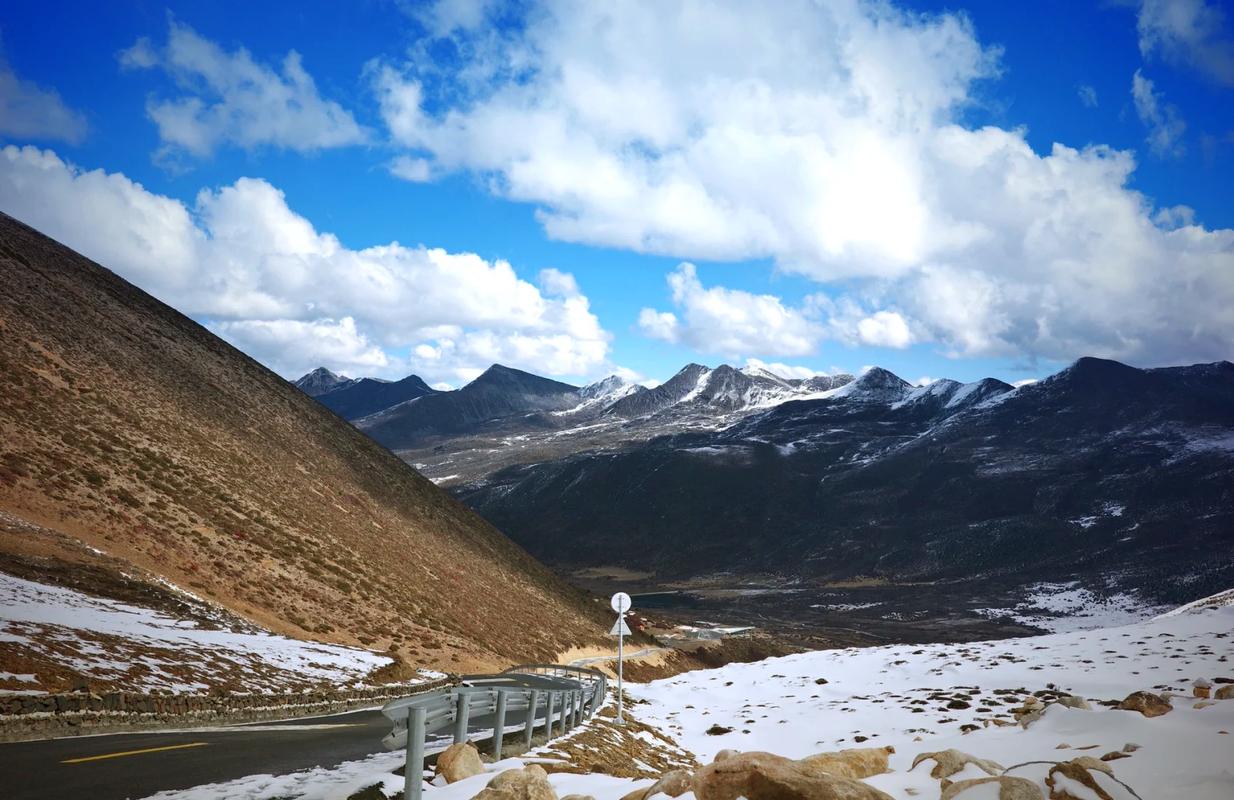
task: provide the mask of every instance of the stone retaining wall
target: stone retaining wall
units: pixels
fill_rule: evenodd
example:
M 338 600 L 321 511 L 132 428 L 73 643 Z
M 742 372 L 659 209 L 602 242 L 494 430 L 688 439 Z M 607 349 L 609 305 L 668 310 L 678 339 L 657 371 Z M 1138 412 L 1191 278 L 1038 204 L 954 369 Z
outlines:
M 18 741 L 119 731 L 134 731 L 230 724 L 336 713 L 381 704 L 395 698 L 431 691 L 455 684 L 456 678 L 447 677 L 424 683 L 380 686 L 353 690 L 331 690 L 278 694 L 148 694 L 125 692 L 92 693 L 79 692 L 44 695 L 0 695 L 0 741 Z

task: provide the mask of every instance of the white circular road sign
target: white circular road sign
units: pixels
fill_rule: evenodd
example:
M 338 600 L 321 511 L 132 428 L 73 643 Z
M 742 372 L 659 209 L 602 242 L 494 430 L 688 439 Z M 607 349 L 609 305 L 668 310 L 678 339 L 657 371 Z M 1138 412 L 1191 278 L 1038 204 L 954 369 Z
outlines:
M 618 592 L 613 595 L 611 599 L 611 607 L 613 611 L 619 614 L 623 614 L 630 609 L 632 605 L 632 601 L 630 596 L 623 592 Z

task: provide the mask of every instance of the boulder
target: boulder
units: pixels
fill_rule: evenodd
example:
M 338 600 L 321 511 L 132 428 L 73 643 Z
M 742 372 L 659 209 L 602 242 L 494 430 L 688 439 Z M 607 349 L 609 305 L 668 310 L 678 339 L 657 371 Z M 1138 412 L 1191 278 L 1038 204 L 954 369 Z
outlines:
M 688 771 L 679 769 L 664 773 L 657 781 L 649 786 L 635 790 L 622 797 L 621 800 L 646 800 L 658 794 L 662 794 L 674 798 L 692 790 L 693 777 Z
M 846 778 L 859 779 L 889 772 L 889 755 L 895 752 L 894 747 L 853 748 L 813 755 L 798 761 L 811 773 L 820 772 Z
M 1217 689 L 1213 695 L 1214 698 L 1223 700 L 1228 699 L 1234 699 L 1234 685 L 1224 685 Z
M 1212 682 L 1203 678 L 1199 678 L 1192 682 L 1192 690 L 1194 698 L 1205 699 L 1209 699 L 1212 689 Z
M 955 749 L 949 749 L 942 751 L 922 753 L 915 757 L 910 770 L 915 769 L 923 761 L 932 759 L 936 762 L 930 773 L 932 777 L 939 779 L 946 778 L 963 770 L 966 765 L 972 764 L 992 776 L 996 776 L 1005 769 L 996 762 L 979 758 Z
M 740 755 L 740 751 L 733 749 L 722 749 L 714 756 L 713 762 L 718 762 L 734 756 Z
M 1091 707 L 1085 699 L 1074 695 L 1065 695 L 1058 698 L 1056 702 L 1060 705 L 1070 708 L 1080 710 L 1091 710 Z
M 703 767 L 694 775 L 693 788 L 696 800 L 736 800 L 741 797 L 757 800 L 891 800 L 890 796 L 862 782 L 824 773 L 811 773 L 801 763 L 773 754 L 761 752 L 748 752 L 732 756 Z
M 1127 696 L 1116 708 L 1123 710 L 1136 711 L 1149 718 L 1164 715 L 1172 710 L 1172 706 L 1165 698 L 1147 691 L 1137 691 Z
M 522 769 L 506 770 L 495 776 L 481 792 L 474 796 L 472 800 L 557 800 L 557 796 L 547 779 L 547 773 L 537 765 L 528 765 Z
M 1049 793 L 1049 800 L 1122 800 L 1133 797 L 1120 782 L 1116 780 L 1106 764 L 1106 771 L 1091 769 L 1075 760 L 1058 764 L 1051 768 L 1045 780 Z
M 448 785 L 482 773 L 484 769 L 478 750 L 468 741 L 451 745 L 439 754 L 436 766 L 436 775 L 444 778 Z
M 998 787 L 997 800 L 1043 800 L 1041 790 L 1035 782 L 1021 777 L 999 776 L 964 780 L 952 783 L 942 790 L 941 800 L 968 800 L 968 798 L 991 798 L 989 785 L 994 784 Z

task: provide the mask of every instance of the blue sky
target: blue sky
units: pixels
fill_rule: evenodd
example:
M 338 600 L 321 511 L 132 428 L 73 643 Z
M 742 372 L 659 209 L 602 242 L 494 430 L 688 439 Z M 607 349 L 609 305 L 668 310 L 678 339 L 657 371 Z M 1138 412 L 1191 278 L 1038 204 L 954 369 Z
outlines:
M 1031 379 L 1090 353 L 1148 365 L 1230 359 L 1234 344 L 1234 27 L 1219 7 L 1196 0 L 1131 3 L 786 3 L 760 9 L 744 4 L 491 4 L 312 3 L 255 9 L 241 3 L 15 3 L 0 9 L 0 44 L 6 66 L 0 84 L 0 207 L 102 262 L 290 377 L 320 363 L 348 373 L 395 377 L 414 371 L 433 382 L 458 385 L 494 360 L 579 382 L 615 372 L 662 381 L 687 361 L 776 364 L 793 375 L 878 364 L 907 377 Z

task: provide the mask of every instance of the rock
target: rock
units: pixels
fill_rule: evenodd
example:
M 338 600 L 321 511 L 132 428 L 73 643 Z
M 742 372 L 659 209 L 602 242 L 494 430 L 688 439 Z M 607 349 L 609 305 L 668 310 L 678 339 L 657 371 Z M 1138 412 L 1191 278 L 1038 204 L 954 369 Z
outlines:
M 721 726 L 718 724 L 714 724 L 704 732 L 709 735 L 723 735 L 732 732 L 733 728 Z
M 991 776 L 995 776 L 1003 771 L 1003 767 L 998 763 L 988 760 L 979 758 L 955 749 L 950 749 L 942 751 L 921 753 L 915 757 L 910 770 L 915 769 L 923 761 L 933 759 L 936 763 L 930 774 L 937 779 L 946 778 L 961 771 L 968 764 L 973 764 Z
M 664 773 L 656 782 L 647 787 L 635 790 L 622 797 L 621 800 L 645 800 L 659 794 L 674 798 L 692 790 L 693 777 L 688 771 L 679 769 Z
M 1193 704 L 1193 708 L 1199 710 L 1210 706 L 1217 705 L 1216 701 L 1206 700 L 1202 700 L 1204 701 L 1197 702 Z
M 735 756 L 740 755 L 740 751 L 733 749 L 724 749 L 719 751 L 713 759 L 713 763 L 721 761 Z
M 559 799 L 562 800 L 595 800 L 593 796 L 578 794 L 570 794 Z
M 890 796 L 862 782 L 825 773 L 811 773 L 801 763 L 769 753 L 748 752 L 732 756 L 703 767 L 694 775 L 693 788 L 696 800 L 736 800 L 741 797 L 757 800 L 891 800 Z
M 547 779 L 547 773 L 537 765 L 528 765 L 522 769 L 506 770 L 495 776 L 481 792 L 474 796 L 473 800 L 557 800 L 556 794 Z
M 1194 697 L 1201 699 L 1205 699 L 1209 698 L 1212 690 L 1212 683 L 1206 679 L 1200 678 L 1192 682 L 1192 692 Z
M 1107 764 L 1104 771 L 1088 768 L 1075 760 L 1058 764 L 1051 768 L 1045 780 L 1049 793 L 1050 800 L 1120 800 L 1129 796 L 1124 788 L 1113 776 Z
M 1100 757 L 1100 760 L 1107 762 L 1131 757 L 1128 753 L 1119 751 L 1110 751 Z
M 868 748 L 854 748 L 833 752 L 818 753 L 798 761 L 812 773 L 819 772 L 846 778 L 859 779 L 889 772 L 889 755 L 895 752 L 893 746 Z
M 477 750 L 469 741 L 451 745 L 439 754 L 436 767 L 436 775 L 444 777 L 447 784 L 453 783 L 479 774 L 484 771 L 483 763 Z
M 1234 685 L 1224 685 L 1217 689 L 1213 696 L 1216 699 L 1224 700 L 1227 699 L 1234 699 Z
M 951 784 L 942 790 L 941 800 L 966 800 L 970 797 L 975 798 L 990 798 L 989 789 L 978 789 L 974 787 L 988 787 L 991 783 L 998 786 L 997 800 L 1043 800 L 1041 790 L 1035 782 L 1011 775 L 963 780 Z M 975 791 L 968 792 L 971 788 Z
M 1108 764 L 1096 758 L 1089 756 L 1079 756 L 1066 763 L 1072 763 L 1087 769 L 1100 771 L 1113 776 L 1113 770 Z
M 1145 691 L 1137 691 L 1127 696 L 1116 708 L 1122 710 L 1137 711 L 1146 717 L 1150 718 L 1163 715 L 1171 711 L 1172 707 L 1168 701 L 1161 696 Z
M 1128 753 L 1132 753 L 1142 748 L 1139 744 L 1129 742 L 1124 745 L 1121 752 Z
M 1085 699 L 1074 695 L 1065 695 L 1058 698 L 1056 702 L 1060 705 L 1069 708 L 1088 711 L 1092 708 Z

